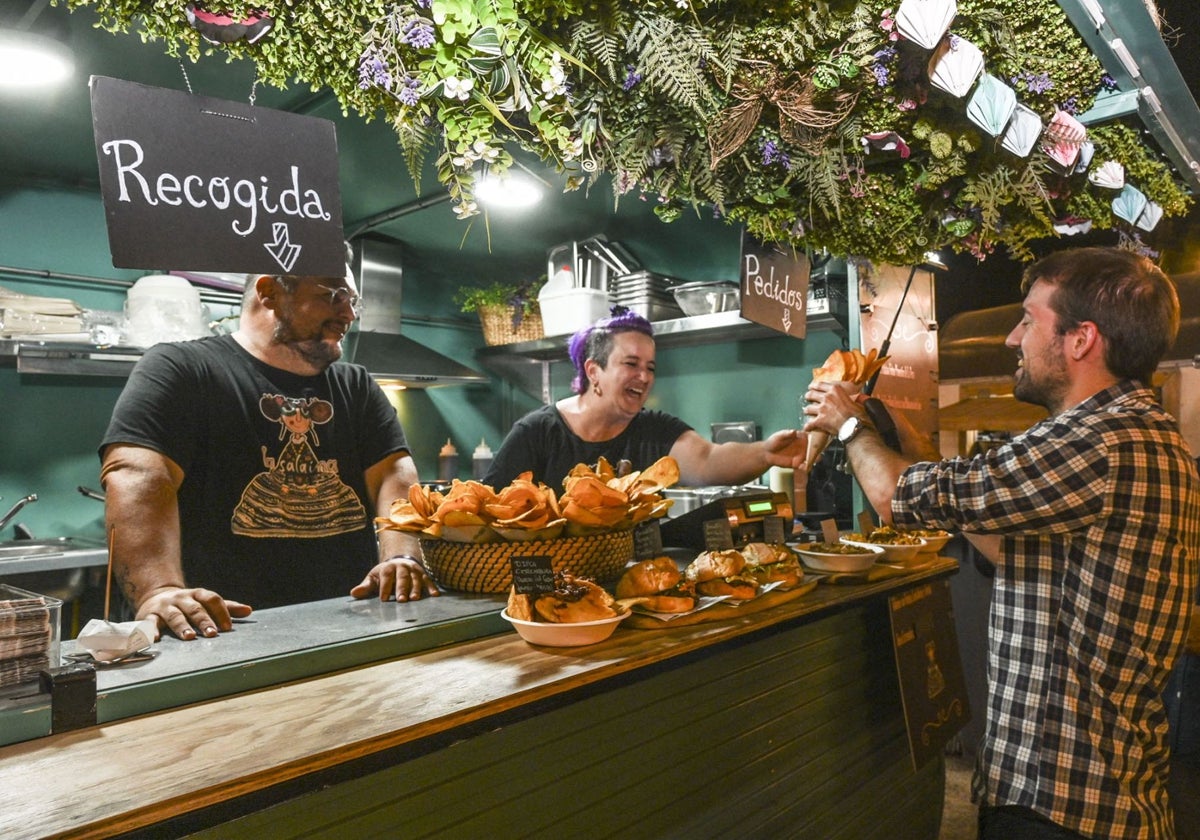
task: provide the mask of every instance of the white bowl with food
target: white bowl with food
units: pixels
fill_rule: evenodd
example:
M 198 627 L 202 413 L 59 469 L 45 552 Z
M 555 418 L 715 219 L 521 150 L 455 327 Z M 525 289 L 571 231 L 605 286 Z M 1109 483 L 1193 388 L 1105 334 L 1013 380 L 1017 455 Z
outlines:
M 847 545 L 869 548 L 878 548 L 883 555 L 882 561 L 887 563 L 900 564 L 912 561 L 918 554 L 926 543 L 922 538 L 910 538 L 915 541 L 880 543 L 859 541 L 848 537 L 842 537 L 840 542 Z
M 837 543 L 809 543 L 793 546 L 796 553 L 800 555 L 804 564 L 813 570 L 836 573 L 854 573 L 868 571 L 883 555 L 883 550 L 877 546 L 858 546 L 841 542 Z
M 921 538 L 925 541 L 925 545 L 920 549 L 920 553 L 925 554 L 937 554 L 954 537 L 950 532 L 934 529 L 932 530 L 914 530 L 908 532 Z
M 531 644 L 558 647 L 570 647 L 588 645 L 603 641 L 611 636 L 620 622 L 630 615 L 631 611 L 627 609 L 612 617 L 582 622 L 564 623 L 557 623 L 521 620 L 510 616 L 507 609 L 501 611 L 501 617 L 510 622 L 522 638 Z

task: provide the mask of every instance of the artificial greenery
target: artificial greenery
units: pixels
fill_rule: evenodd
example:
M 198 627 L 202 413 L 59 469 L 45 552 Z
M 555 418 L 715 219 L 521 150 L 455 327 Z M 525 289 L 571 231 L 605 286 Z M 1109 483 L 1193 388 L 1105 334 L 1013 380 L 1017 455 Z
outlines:
M 104 27 L 163 41 L 169 54 L 192 56 L 221 51 L 257 62 L 260 81 L 281 87 L 295 82 L 331 89 L 347 112 L 392 124 L 414 178 L 430 153 L 459 218 L 475 216 L 474 183 L 480 172 L 504 173 L 516 148 L 528 149 L 562 173 L 568 190 L 607 176 L 616 198 L 634 194 L 654 200 L 656 215 L 668 222 L 687 212 L 716 213 L 762 239 L 893 263 L 912 263 L 930 249 L 947 246 L 983 257 L 999 246 L 1025 257 L 1033 240 L 1054 235 L 1057 220 L 1088 218 L 1095 228 L 1120 227 L 1136 241 L 1137 231 L 1110 212 L 1113 191 L 1091 185 L 1084 172 L 1060 173 L 1040 148 L 1019 159 L 966 119 L 966 102 L 929 85 L 929 52 L 896 35 L 895 0 L 286 0 L 230 1 L 220 8 L 235 17 L 257 8 L 277 19 L 276 29 L 256 44 L 208 45 L 187 23 L 180 0 L 55 0 L 71 7 L 94 6 Z M 960 0 L 948 37 L 967 38 L 984 52 L 987 70 L 1015 88 L 1019 100 L 1048 122 L 1056 111 L 1085 112 L 1109 80 L 1054 0 Z M 1132 183 L 1169 216 L 1185 213 L 1192 200 L 1160 155 L 1129 125 L 1090 126 L 1096 161 L 1118 160 Z M 892 132 L 909 154 L 869 149 L 867 135 Z
M 515 283 L 496 281 L 486 286 L 478 287 L 462 286 L 456 291 L 453 300 L 464 313 L 479 312 L 482 308 L 495 306 L 512 308 L 514 327 L 518 326 L 525 316 L 540 312 L 536 291 L 545 283 L 544 275 L 538 282 L 530 281 Z

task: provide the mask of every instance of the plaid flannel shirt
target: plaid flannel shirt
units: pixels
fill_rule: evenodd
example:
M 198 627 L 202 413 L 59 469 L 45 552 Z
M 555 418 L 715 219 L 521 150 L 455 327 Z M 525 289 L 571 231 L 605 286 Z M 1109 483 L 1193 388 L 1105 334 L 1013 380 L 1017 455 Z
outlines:
M 1165 786 L 1168 770 L 1167 719 L 1160 693 L 1183 646 L 1196 585 L 1200 538 L 1200 484 L 1193 459 L 1179 433 L 1177 423 L 1155 403 L 1151 392 L 1125 381 L 1038 425 L 1008 443 L 976 457 L 913 465 L 902 477 L 891 505 L 896 524 L 1003 535 L 989 616 L 988 713 L 978 772 L 983 804 L 1027 806 L 1069 830 L 1094 838 L 1169 838 L 1175 835 Z

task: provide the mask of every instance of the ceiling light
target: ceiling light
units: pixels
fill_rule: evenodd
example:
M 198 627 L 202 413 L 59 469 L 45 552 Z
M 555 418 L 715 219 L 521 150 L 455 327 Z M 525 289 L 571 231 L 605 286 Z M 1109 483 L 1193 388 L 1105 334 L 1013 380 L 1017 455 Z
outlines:
M 74 72 L 74 63 L 69 50 L 61 42 L 35 33 L 0 28 L 0 89 L 19 90 L 41 89 L 57 85 L 66 80 Z
M 523 174 L 511 171 L 500 177 L 486 174 L 478 179 L 475 185 L 475 199 L 494 207 L 528 207 L 541 200 L 543 193 L 541 186 L 533 180 Z

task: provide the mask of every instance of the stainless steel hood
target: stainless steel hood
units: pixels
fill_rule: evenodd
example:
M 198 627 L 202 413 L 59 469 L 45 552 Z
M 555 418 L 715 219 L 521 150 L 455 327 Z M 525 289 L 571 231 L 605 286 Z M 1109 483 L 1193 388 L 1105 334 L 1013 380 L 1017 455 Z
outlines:
M 487 376 L 406 336 L 401 333 L 402 266 L 403 246 L 399 241 L 373 234 L 367 234 L 353 241 L 353 267 L 364 302 L 363 313 L 355 329 L 345 338 L 345 359 L 364 366 L 382 384 L 394 384 L 416 388 L 489 382 Z

